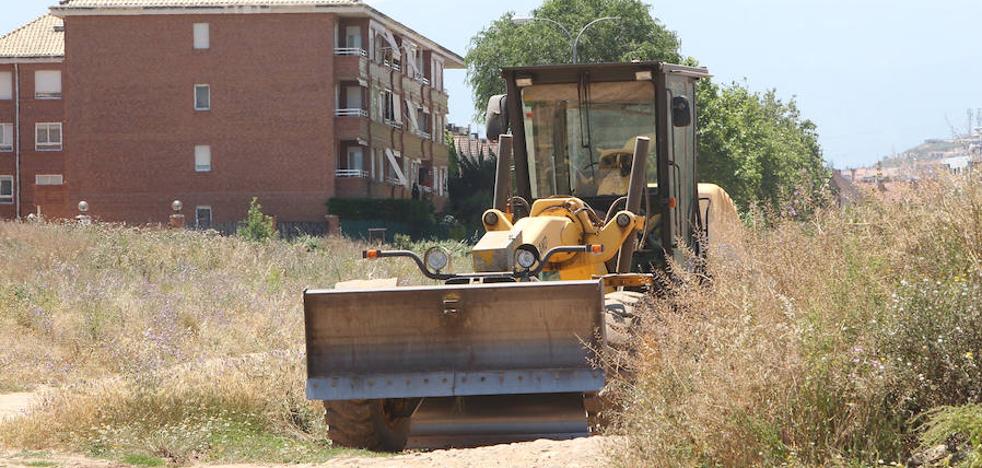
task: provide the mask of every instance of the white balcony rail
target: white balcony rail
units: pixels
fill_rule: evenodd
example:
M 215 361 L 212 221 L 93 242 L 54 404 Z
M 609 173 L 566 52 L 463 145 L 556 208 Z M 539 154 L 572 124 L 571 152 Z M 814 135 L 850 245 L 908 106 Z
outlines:
M 385 178 L 385 181 L 390 184 L 400 186 L 402 185 L 401 181 L 396 177 L 395 177 L 390 176 Z
M 369 172 L 365 170 L 355 169 L 336 169 L 336 177 L 341 178 L 369 178 Z
M 335 55 L 340 56 L 354 56 L 367 57 L 368 55 L 366 50 L 361 48 L 356 48 L 343 47 L 339 48 L 335 48 Z
M 386 118 L 385 123 L 385 124 L 393 128 L 400 129 L 404 128 L 403 127 L 403 123 L 398 121 L 387 119 Z
M 358 108 L 343 108 L 336 110 L 336 116 L 341 117 L 368 117 L 368 111 L 364 109 Z
M 421 77 L 420 82 L 425 86 L 429 86 L 431 85 L 431 81 L 427 78 L 423 77 Z

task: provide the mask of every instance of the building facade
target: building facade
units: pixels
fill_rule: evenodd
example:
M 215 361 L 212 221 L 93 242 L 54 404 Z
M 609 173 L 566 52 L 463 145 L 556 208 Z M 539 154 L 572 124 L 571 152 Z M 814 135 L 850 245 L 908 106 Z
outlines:
M 54 217 L 66 217 L 76 214 L 67 210 L 68 199 L 64 181 L 65 163 L 63 133 L 65 118 L 65 102 L 63 94 L 64 46 L 64 31 L 62 21 L 52 16 L 44 16 L 4 36 L 0 41 L 0 218 L 7 219 L 41 213 Z
M 56 103 L 58 115 L 37 114 L 22 107 L 21 133 L 29 121 L 61 123 L 62 212 L 73 215 L 77 201 L 86 200 L 94 218 L 138 224 L 164 222 L 171 213 L 170 201 L 182 200 L 189 222 L 202 227 L 243 219 L 253 196 L 259 199 L 265 210 L 283 222 L 324 222 L 329 198 L 428 198 L 439 207 L 445 202 L 448 154 L 443 135 L 448 98 L 443 84 L 443 69 L 462 67 L 462 58 L 359 1 L 327 0 L 62 0 L 43 21 L 63 22 L 62 99 Z M 21 216 L 33 211 L 40 192 L 36 187 L 21 194 Z M 43 132 L 57 129 L 39 126 L 35 135 L 43 141 Z M 21 161 L 34 157 L 22 152 Z

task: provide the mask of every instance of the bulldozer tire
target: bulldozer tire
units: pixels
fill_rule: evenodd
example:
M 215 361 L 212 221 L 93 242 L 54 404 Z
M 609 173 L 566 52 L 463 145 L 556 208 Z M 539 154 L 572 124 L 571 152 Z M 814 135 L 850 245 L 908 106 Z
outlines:
M 636 309 L 641 303 L 645 297 L 643 293 L 627 291 L 618 291 L 605 295 L 605 324 L 608 347 L 616 351 L 630 351 L 631 340 L 639 324 L 639 318 L 636 314 Z
M 410 427 L 410 417 L 401 415 L 402 409 L 393 407 L 403 400 L 376 400 L 365 400 L 327 401 L 323 402 L 326 412 L 325 416 L 328 427 L 328 436 L 336 446 L 383 452 L 396 452 L 405 449 Z
M 619 291 L 605 295 L 605 331 L 607 339 L 604 360 L 604 366 L 609 377 L 616 375 L 626 379 L 630 377 L 623 361 L 632 353 L 632 339 L 639 324 L 639 318 L 636 314 L 636 309 L 646 296 L 641 292 Z M 584 395 L 584 404 L 591 433 L 595 435 L 603 434 L 613 420 L 612 414 L 620 410 L 608 393 L 607 388 L 598 393 L 588 393 Z

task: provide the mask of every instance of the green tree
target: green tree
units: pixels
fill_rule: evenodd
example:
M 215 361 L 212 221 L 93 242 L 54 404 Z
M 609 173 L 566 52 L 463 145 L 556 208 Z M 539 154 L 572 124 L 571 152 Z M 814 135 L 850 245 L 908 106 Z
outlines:
M 639 0 L 547 0 L 533 12 L 532 17 L 549 19 L 564 25 L 574 36 L 593 19 L 609 16 L 619 19 L 594 24 L 581 37 L 578 49 L 580 62 L 609 62 L 639 60 L 679 61 L 679 42 L 675 34 L 667 29 L 650 14 L 650 7 Z M 468 72 L 468 80 L 473 90 L 476 115 L 481 120 L 489 97 L 506 92 L 499 72 L 503 67 L 539 64 L 568 63 L 572 58 L 570 38 L 557 26 L 545 21 L 533 21 L 522 24 L 514 24 L 515 13 L 510 11 L 473 37 L 465 60 Z
M 726 86 L 719 86 L 707 80 L 701 83 L 697 96 L 700 108 L 699 121 L 699 176 L 702 181 L 714 182 L 725 188 L 742 210 L 757 205 L 774 210 L 786 209 L 787 214 L 798 215 L 792 202 L 812 198 L 824 187 L 830 175 L 823 159 L 815 124 L 809 120 L 802 118 L 794 100 L 784 103 L 773 89 L 763 93 L 753 92 L 736 83 Z
M 250 207 L 247 214 L 247 218 L 237 230 L 237 235 L 248 240 L 259 242 L 264 242 L 277 237 L 277 232 L 274 218 L 263 213 L 262 207 L 254 196 L 250 203 Z
M 823 162 L 815 125 L 802 117 L 794 101 L 782 102 L 773 89 L 764 93 L 753 92 L 737 82 L 723 87 L 704 79 L 698 91 L 699 110 L 699 175 L 701 181 L 717 183 L 728 191 L 742 209 L 760 205 L 775 209 L 787 208 L 789 201 L 805 198 L 828 181 L 829 173 Z M 651 14 L 651 7 L 639 0 L 546 0 L 533 14 L 533 18 L 547 18 L 564 24 L 575 34 L 591 20 L 605 16 L 614 16 L 621 19 L 595 24 L 583 35 L 579 47 L 579 62 L 619 62 L 635 60 L 656 60 L 696 65 L 696 60 L 679 56 L 679 39 Z M 571 51 L 568 37 L 556 26 L 544 21 L 534 21 L 519 25 L 513 23 L 514 13 L 508 12 L 472 38 L 466 59 L 468 78 L 473 90 L 474 106 L 480 120 L 490 96 L 506 92 L 499 72 L 502 67 L 571 62 Z

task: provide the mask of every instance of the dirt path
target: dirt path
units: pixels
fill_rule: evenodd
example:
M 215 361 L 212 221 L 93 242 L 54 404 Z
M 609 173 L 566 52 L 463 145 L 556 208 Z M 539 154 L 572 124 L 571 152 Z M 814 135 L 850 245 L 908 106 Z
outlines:
M 260 464 L 204 465 L 210 468 L 303 467 L 317 466 L 351 468 L 439 467 L 455 468 L 474 467 L 539 467 L 584 468 L 605 466 L 604 445 L 606 438 L 595 437 L 565 441 L 540 440 L 532 442 L 492 446 L 469 449 L 458 449 L 421 452 L 385 457 L 341 457 L 320 465 L 272 465 Z M 98 460 L 76 455 L 39 452 L 0 453 L 0 467 L 31 466 L 86 467 L 117 467 L 126 465 L 104 460 Z
M 24 415 L 37 400 L 39 397 L 39 392 L 24 392 L 20 393 L 0 394 L 0 421 L 13 418 Z
M 544 467 L 585 468 L 605 465 L 604 444 L 610 440 L 600 437 L 593 437 L 564 441 L 539 440 L 531 442 L 499 445 L 469 449 L 456 449 L 409 453 L 401 455 L 377 457 L 340 457 L 320 466 L 355 468 L 422 467 Z M 0 449 L 0 467 L 17 466 L 103 467 L 124 465 L 103 460 L 95 460 L 76 455 L 39 452 L 4 452 Z M 0 395 L 0 421 L 24 415 L 39 398 L 40 391 Z M 237 465 L 223 465 L 222 468 L 250 468 L 265 465 L 241 464 Z M 281 465 L 294 467 L 303 465 Z
M 605 465 L 604 446 L 605 439 L 601 437 L 593 437 L 564 441 L 539 440 L 531 442 L 500 445 L 468 449 L 439 450 L 430 452 L 419 452 L 388 457 L 375 457 L 339 458 L 318 466 L 353 468 L 439 467 L 455 468 L 474 467 L 547 467 L 578 468 L 597 467 Z M 250 468 L 257 465 L 225 465 L 220 468 Z

